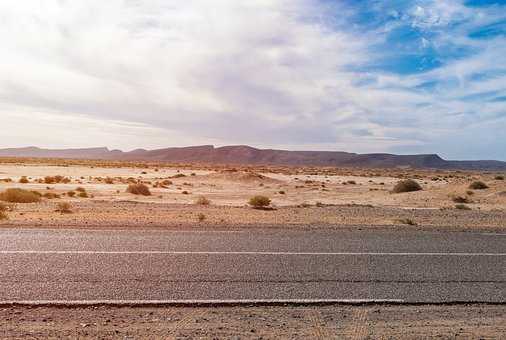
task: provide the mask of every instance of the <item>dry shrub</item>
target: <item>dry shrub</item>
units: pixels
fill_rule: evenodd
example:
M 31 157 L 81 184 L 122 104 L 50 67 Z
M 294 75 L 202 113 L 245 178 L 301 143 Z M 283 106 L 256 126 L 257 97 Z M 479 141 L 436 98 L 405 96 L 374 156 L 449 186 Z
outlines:
M 19 181 L 19 183 L 24 184 L 29 183 L 29 181 L 27 177 L 26 176 L 22 176 Z
M 202 213 L 199 213 L 198 216 L 198 221 L 201 222 L 205 221 L 206 217 L 206 215 Z
M 59 202 L 57 206 L 57 207 L 56 211 L 61 213 L 64 214 L 68 214 L 72 213 L 72 207 L 70 203 L 66 202 Z
M 87 198 L 89 197 L 87 193 L 88 192 L 83 191 L 85 192 L 80 192 L 78 193 L 78 197 L 83 198 Z
M 80 192 L 86 192 L 86 189 L 82 187 L 77 187 L 75 190 L 75 191 Z
M 394 187 L 392 191 L 394 193 L 401 193 L 418 191 L 423 190 L 419 183 L 413 180 L 409 179 L 405 180 L 402 180 L 397 183 Z
M 471 203 L 471 201 L 466 197 L 459 196 L 455 196 L 452 198 L 453 202 L 462 204 L 465 203 Z
M 109 177 L 105 178 L 104 182 L 106 183 L 104 184 L 114 184 L 114 179 Z
M 470 189 L 477 190 L 481 190 L 486 189 L 489 187 L 484 182 L 480 181 L 473 181 L 469 186 Z
M 257 209 L 266 208 L 271 204 L 271 200 L 268 197 L 260 195 L 256 195 L 256 196 L 251 197 L 248 203 L 252 207 Z
M 76 193 L 75 191 L 71 191 L 67 192 L 67 195 L 72 198 L 73 197 L 75 197 Z
M 200 196 L 196 199 L 195 204 L 200 205 L 207 206 L 211 204 L 211 201 L 204 196 Z
M 148 187 L 144 184 L 140 183 L 135 183 L 137 184 L 131 184 L 128 186 L 126 191 L 129 193 L 136 195 L 150 196 L 152 194 L 151 193 Z
M 44 183 L 49 184 L 57 183 L 56 182 L 56 180 L 54 176 L 48 176 L 44 177 Z
M 456 204 L 455 207 L 456 209 L 461 210 L 471 210 L 471 208 L 464 204 Z
M 0 202 L 0 220 L 4 220 L 8 219 L 8 215 L 7 214 L 8 208 L 5 204 Z
M 417 225 L 417 223 L 416 222 L 409 218 L 402 218 L 404 219 L 399 219 L 398 221 L 399 223 L 413 226 Z
M 56 199 L 61 198 L 61 195 L 54 193 L 46 193 L 42 195 L 44 198 L 51 199 Z
M 493 178 L 496 180 L 503 180 L 506 178 L 502 175 L 498 175 Z
M 0 194 L 0 200 L 3 201 L 15 203 L 33 203 L 40 202 L 41 198 L 40 197 L 40 193 L 35 192 L 17 188 L 10 188 L 1 193 Z

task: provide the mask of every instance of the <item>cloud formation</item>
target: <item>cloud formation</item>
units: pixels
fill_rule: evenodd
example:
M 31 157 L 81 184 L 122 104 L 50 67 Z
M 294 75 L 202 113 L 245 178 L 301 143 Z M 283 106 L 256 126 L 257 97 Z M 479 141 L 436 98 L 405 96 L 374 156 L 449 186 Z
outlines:
M 106 145 L 119 148 L 156 147 L 203 144 L 239 144 L 296 149 L 334 149 L 363 152 L 438 152 L 445 156 L 473 158 L 506 158 L 506 138 L 502 137 L 506 122 L 506 62 L 500 60 L 506 53 L 504 27 L 506 7 L 497 3 L 479 6 L 463 1 L 410 1 L 400 5 L 379 1 L 262 0 L 256 1 L 206 0 L 180 1 L 93 0 L 83 1 L 0 1 L 0 38 L 2 42 L 0 57 L 0 113 L 6 133 L 0 136 L 0 144 L 7 146 L 36 144 L 43 146 L 87 146 Z M 463 143 L 472 143 L 474 147 L 462 148 Z

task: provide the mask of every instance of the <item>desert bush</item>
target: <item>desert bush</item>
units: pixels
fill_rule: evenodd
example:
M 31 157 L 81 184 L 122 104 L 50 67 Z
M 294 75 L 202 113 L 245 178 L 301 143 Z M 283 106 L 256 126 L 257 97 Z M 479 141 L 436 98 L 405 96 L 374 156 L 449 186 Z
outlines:
M 67 214 L 72 213 L 72 207 L 70 203 L 66 202 L 59 202 L 57 206 L 57 207 L 56 211 L 61 213 L 63 214 Z
M 22 176 L 19 181 L 19 183 L 24 184 L 29 183 L 29 181 L 27 177 L 26 176 Z
M 51 199 L 56 199 L 61 198 L 61 195 L 53 193 L 46 193 L 42 195 L 44 198 Z
M 356 181 L 352 180 L 348 180 L 347 183 L 348 184 L 352 185 L 356 185 L 357 184 Z
M 199 213 L 198 216 L 198 220 L 199 222 L 203 222 L 206 218 L 206 215 L 202 213 Z
M 0 200 L 3 201 L 15 203 L 31 203 L 40 202 L 40 195 L 35 192 L 17 188 L 10 188 L 1 193 L 0 194 Z
M 71 191 L 67 192 L 67 195 L 72 198 L 73 197 L 75 197 L 76 193 L 75 191 Z
M 186 175 L 181 173 L 177 173 L 179 174 L 176 174 L 170 177 L 173 178 L 181 178 L 186 177 Z
M 181 194 L 188 195 L 189 193 L 189 192 L 185 190 L 181 192 L 183 193 Z
M 86 189 L 82 187 L 77 187 L 75 190 L 75 191 L 80 192 L 86 192 Z
M 409 179 L 405 180 L 402 180 L 397 183 L 394 187 L 392 191 L 392 192 L 397 193 L 411 192 L 423 190 L 419 183 L 413 180 Z
M 105 178 L 104 182 L 107 184 L 114 184 L 114 179 L 109 177 L 108 177 L 106 178 Z
M 44 180 L 44 183 L 48 184 L 52 184 L 56 183 L 56 180 L 54 176 L 45 176 L 43 182 Z
M 466 203 L 470 203 L 470 200 L 466 197 L 459 196 L 455 196 L 452 198 L 453 202 L 458 203 L 462 203 L 460 204 Z
M 464 204 L 456 204 L 455 207 L 456 209 L 461 210 L 471 210 L 471 208 Z
M 164 180 L 160 183 L 165 186 L 171 185 L 174 183 L 171 181 L 166 179 L 167 180 Z
M 83 198 L 87 198 L 89 197 L 87 192 L 83 191 L 85 192 L 80 192 L 78 193 L 78 197 Z
M 474 195 L 474 192 L 472 190 L 468 190 L 467 189 L 466 194 L 470 196 Z
M 506 178 L 502 175 L 498 175 L 493 178 L 496 180 L 503 180 Z
M 137 184 L 131 184 L 128 186 L 126 191 L 129 193 L 136 195 L 150 196 L 152 194 L 151 193 L 148 187 L 144 184 L 140 183 L 135 183 Z
M 476 190 L 480 190 L 487 189 L 488 187 L 484 182 L 480 181 L 473 181 L 469 186 L 470 189 Z
M 285 195 L 286 193 L 286 192 L 282 190 L 281 189 L 278 193 L 282 195 Z
M 259 209 L 260 208 L 264 208 L 268 207 L 271 203 L 271 201 L 268 197 L 260 195 L 256 195 L 256 196 L 251 197 L 248 203 L 251 207 Z
M 418 224 L 411 219 L 409 218 L 402 218 L 404 219 L 399 219 L 398 221 L 399 223 L 413 226 L 417 225 Z
M 202 205 L 207 206 L 211 204 L 211 201 L 204 196 L 200 196 L 196 199 L 195 204 L 200 205 Z
M 8 219 L 7 210 L 8 212 L 8 207 L 4 203 L 0 202 L 0 220 L 4 220 Z

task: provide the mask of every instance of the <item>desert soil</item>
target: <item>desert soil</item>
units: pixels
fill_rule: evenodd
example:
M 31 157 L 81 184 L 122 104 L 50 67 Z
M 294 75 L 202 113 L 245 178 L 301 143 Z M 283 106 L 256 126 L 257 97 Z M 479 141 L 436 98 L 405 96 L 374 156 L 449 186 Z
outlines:
M 425 339 L 433 338 L 442 339 L 502 339 L 506 333 L 506 306 L 494 305 L 430 306 L 372 306 L 321 306 L 317 307 L 297 306 L 249 307 L 223 307 L 219 308 L 201 307 L 141 307 L 137 308 L 119 307 L 84 307 L 78 308 L 34 307 L 0 307 L 0 339 L 72 338 L 77 339 L 257 339 Z
M 10 205 L 9 220 L 0 221 L 1 226 L 102 227 L 154 227 L 279 225 L 322 226 L 376 225 L 393 226 L 411 224 L 422 226 L 473 228 L 506 228 L 506 181 L 496 179 L 497 173 L 488 173 L 453 171 L 427 171 L 400 169 L 381 169 L 284 168 L 252 167 L 248 168 L 149 166 L 98 166 L 94 164 L 63 164 L 57 163 L 0 163 L 0 192 L 8 188 L 21 188 L 59 197 L 45 198 L 39 203 Z M 390 191 L 400 179 L 415 178 L 423 187 L 423 191 L 395 194 Z M 265 195 L 272 199 L 273 210 L 254 210 L 246 204 L 253 195 Z M 125 192 L 130 182 L 143 182 L 151 189 L 151 196 L 139 196 Z M 72 214 L 60 214 L 55 211 L 59 202 L 71 203 Z M 57 175 L 68 178 L 69 183 L 44 183 L 44 177 Z M 490 188 L 482 190 L 469 190 L 468 185 L 475 180 L 483 180 Z M 87 198 L 69 197 L 67 192 L 83 187 L 88 194 Z M 457 195 L 470 201 L 466 205 L 470 210 L 457 209 L 454 199 Z M 212 201 L 209 206 L 194 204 L 201 195 Z M 27 176 L 29 183 L 18 183 L 22 176 Z

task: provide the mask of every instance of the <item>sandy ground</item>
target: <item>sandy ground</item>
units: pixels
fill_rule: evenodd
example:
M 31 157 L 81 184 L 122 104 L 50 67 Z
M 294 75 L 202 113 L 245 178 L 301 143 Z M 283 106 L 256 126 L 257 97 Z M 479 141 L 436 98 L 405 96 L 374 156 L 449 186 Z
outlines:
M 130 308 L 108 307 L 65 308 L 45 307 L 0 307 L 0 339 L 72 338 L 77 339 L 258 339 L 461 339 L 503 339 L 506 332 L 506 306 L 494 305 L 463 305 L 461 306 L 327 306 L 313 307 L 301 306 L 269 307 L 233 307 L 211 308 L 197 307 L 193 308 L 177 307 Z
M 372 170 L 368 169 L 296 168 L 268 168 L 262 167 L 241 169 L 200 167 L 148 167 L 124 166 L 118 167 L 77 164 L 50 164 L 0 163 L 0 192 L 8 188 L 19 188 L 60 195 L 58 199 L 44 199 L 41 203 L 12 205 L 8 220 L 0 221 L 1 225 L 44 226 L 148 226 L 171 227 L 198 225 L 288 225 L 334 226 L 357 225 L 400 225 L 412 223 L 422 226 L 493 227 L 506 228 L 506 181 L 494 179 L 498 174 L 454 171 L 426 171 L 399 169 Z M 395 194 L 390 191 L 398 181 L 407 178 L 414 178 L 423 186 L 423 191 Z M 252 210 L 246 203 L 253 195 L 265 195 L 272 199 L 273 211 Z M 137 196 L 125 192 L 128 182 L 141 181 L 150 187 L 152 196 Z M 466 197 L 470 201 L 467 205 L 471 210 L 456 210 L 454 196 Z M 59 214 L 55 212 L 58 202 L 70 202 L 73 214 Z M 67 176 L 69 183 L 40 183 L 45 176 Z M 479 178 L 490 186 L 484 190 L 469 190 L 468 185 Z M 87 191 L 89 198 L 68 197 L 67 192 L 74 191 L 79 186 Z M 202 195 L 211 201 L 211 206 L 199 206 L 194 203 Z M 27 176 L 29 183 L 19 184 L 21 176 Z M 163 181 L 171 182 L 162 186 Z

